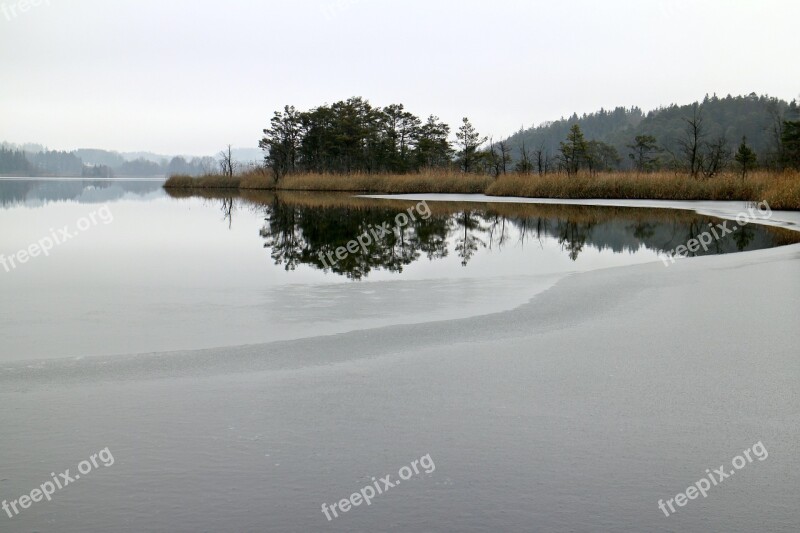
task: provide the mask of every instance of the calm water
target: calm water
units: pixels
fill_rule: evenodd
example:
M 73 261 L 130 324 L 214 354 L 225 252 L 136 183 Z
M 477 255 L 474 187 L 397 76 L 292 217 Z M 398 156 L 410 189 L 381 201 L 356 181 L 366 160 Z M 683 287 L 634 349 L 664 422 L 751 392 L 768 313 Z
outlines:
M 329 334 L 384 325 L 466 317 L 513 309 L 569 273 L 658 260 L 658 254 L 673 249 L 704 230 L 713 219 L 676 211 L 519 204 L 430 203 L 430 211 L 421 212 L 400 232 L 390 232 L 339 262 L 334 253 L 368 229 L 391 223 L 416 203 L 313 194 L 250 194 L 243 197 L 169 197 L 159 181 L 1 180 L 0 185 L 0 252 L 8 257 L 45 238 L 56 240 L 64 227 L 71 237 L 28 262 L 0 267 L 0 334 L 6 340 L 0 347 L 0 361 L 149 352 L 240 345 Z M 794 235 L 753 225 L 714 243 L 708 254 L 763 248 L 793 241 Z
M 0 274 L 0 500 L 14 501 L 68 468 L 74 476 L 81 462 L 107 447 L 114 460 L 10 519 L 0 510 L 0 531 L 78 533 L 324 531 L 796 531 L 798 471 L 797 337 L 767 312 L 728 313 L 762 298 L 771 288 L 764 278 L 719 288 L 716 275 L 687 283 L 677 270 L 652 264 L 649 277 L 628 279 L 627 269 L 611 269 L 554 283 L 575 272 L 649 262 L 719 221 L 681 211 L 539 205 L 428 202 L 431 214 L 328 266 L 321 261 L 367 229 L 392 220 L 417 203 L 311 194 L 169 197 L 157 181 L 109 182 L 0 180 L 0 252 L 8 257 L 47 237 L 64 242 Z M 771 455 L 667 519 L 656 505 L 761 439 Z M 401 468 L 428 454 L 432 465 L 376 498 L 329 522 L 321 511 L 388 474 L 397 482 Z M 715 244 L 709 253 L 728 253 L 796 242 L 795 234 L 754 226 Z M 697 323 L 671 323 L 689 304 L 697 311 Z M 619 315 L 621 302 L 637 312 Z M 781 286 L 790 300 L 797 288 Z

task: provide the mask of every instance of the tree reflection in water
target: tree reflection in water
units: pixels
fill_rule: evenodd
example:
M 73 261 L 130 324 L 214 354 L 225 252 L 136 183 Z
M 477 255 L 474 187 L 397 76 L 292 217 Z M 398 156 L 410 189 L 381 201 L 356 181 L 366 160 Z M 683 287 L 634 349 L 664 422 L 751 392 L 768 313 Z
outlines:
M 480 253 L 501 252 L 507 246 L 523 246 L 533 237 L 542 248 L 548 240 L 557 244 L 575 262 L 588 248 L 632 253 L 645 248 L 660 253 L 666 253 L 704 232 L 710 223 L 719 223 L 718 219 L 683 211 L 609 207 L 539 204 L 428 202 L 432 212 L 428 219 L 417 218 L 404 227 L 372 239 L 369 244 L 333 263 L 323 259 L 370 229 L 393 221 L 396 215 L 412 206 L 412 202 L 393 201 L 352 197 L 345 195 L 310 195 L 288 193 L 231 200 L 228 196 L 219 198 L 226 221 L 230 224 L 236 201 L 245 203 L 266 215 L 260 233 L 274 263 L 290 270 L 305 265 L 356 280 L 366 278 L 374 269 L 400 273 L 408 265 L 424 259 L 435 261 L 449 257 L 452 250 L 465 268 Z M 707 252 L 701 250 L 693 255 L 726 253 L 763 248 L 800 241 L 799 236 L 791 231 L 751 224 L 738 231 L 714 241 Z

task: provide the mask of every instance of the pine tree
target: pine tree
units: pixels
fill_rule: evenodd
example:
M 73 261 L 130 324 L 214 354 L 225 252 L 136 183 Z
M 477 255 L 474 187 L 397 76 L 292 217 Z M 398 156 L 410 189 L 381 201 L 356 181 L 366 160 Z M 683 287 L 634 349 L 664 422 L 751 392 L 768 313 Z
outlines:
M 456 133 L 457 143 L 461 149 L 459 153 L 462 168 L 465 173 L 471 172 L 477 158 L 477 151 L 479 146 L 487 141 L 487 137 L 481 137 L 474 127 L 469 121 L 467 117 L 464 117 L 461 125 Z
M 568 175 L 577 174 L 583 164 L 587 161 L 588 149 L 588 145 L 578 124 L 573 124 L 568 134 L 566 142 L 560 142 L 560 149 L 562 162 Z
M 662 150 L 658 147 L 656 138 L 651 135 L 636 135 L 634 139 L 634 144 L 626 146 L 631 149 L 628 157 L 634 162 L 636 169 L 640 172 L 645 172 L 653 169 L 656 165 L 656 156 Z
M 783 160 L 784 165 L 791 168 L 800 169 L 800 120 L 796 121 L 785 120 L 783 123 L 783 128 L 781 136 L 781 141 Z
M 736 161 L 741 167 L 741 173 L 742 179 L 745 179 L 747 171 L 753 167 L 756 163 L 757 159 L 755 152 L 746 144 L 746 137 L 743 137 L 738 149 L 734 157 Z

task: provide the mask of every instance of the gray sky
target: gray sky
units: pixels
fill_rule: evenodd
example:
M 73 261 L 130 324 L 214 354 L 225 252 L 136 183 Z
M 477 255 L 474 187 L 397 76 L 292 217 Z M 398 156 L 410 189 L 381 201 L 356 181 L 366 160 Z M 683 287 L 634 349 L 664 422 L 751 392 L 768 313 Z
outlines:
M 226 144 L 253 148 L 273 112 L 288 103 L 304 109 L 360 94 L 379 106 L 400 102 L 417 115 L 436 114 L 453 126 L 467 115 L 481 132 L 499 137 L 544 121 L 606 107 L 638 105 L 646 110 L 673 102 L 689 103 L 708 93 L 727 94 L 765 93 L 787 99 L 800 97 L 799 38 L 800 2 L 793 0 L 662 1 L 364 0 L 239 1 L 167 0 L 0 0 L 0 140 L 43 143 L 58 149 L 93 147 L 125 151 L 146 150 L 164 153 L 212 154 Z

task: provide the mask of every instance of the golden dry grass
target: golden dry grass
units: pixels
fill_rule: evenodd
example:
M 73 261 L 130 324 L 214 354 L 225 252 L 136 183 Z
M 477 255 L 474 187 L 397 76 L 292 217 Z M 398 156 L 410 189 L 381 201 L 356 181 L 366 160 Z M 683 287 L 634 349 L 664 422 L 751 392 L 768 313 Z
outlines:
M 240 189 L 241 177 L 235 176 L 232 178 L 221 175 L 206 175 L 197 177 L 193 177 L 184 175 L 175 175 L 169 177 L 164 184 L 164 188 L 169 189 Z
M 256 171 L 231 178 L 220 176 L 203 176 L 195 178 L 179 175 L 170 177 L 165 184 L 165 188 L 230 188 L 274 190 L 380 193 L 390 194 L 411 193 L 483 193 L 493 180 L 490 176 L 442 171 L 426 171 L 414 174 L 393 175 L 385 174 L 363 174 L 357 173 L 345 175 L 305 173 L 289 175 L 283 178 L 277 186 L 269 174 L 260 171 Z
M 295 174 L 284 177 L 277 186 L 268 172 L 259 170 L 231 178 L 214 175 L 198 177 L 178 176 L 169 177 L 164 188 L 175 189 L 221 189 L 346 192 L 396 194 L 409 193 L 484 193 L 488 195 L 539 198 L 594 199 L 724 200 L 767 201 L 772 209 L 800 210 L 800 171 L 775 172 L 763 171 L 752 172 L 744 179 L 732 173 L 724 174 L 708 179 L 695 179 L 685 175 L 666 172 L 644 174 L 617 172 L 572 176 L 554 173 L 543 176 L 535 175 L 507 174 L 495 180 L 489 176 L 437 170 L 405 175 L 371 174 L 334 175 L 330 174 Z
M 617 172 L 589 175 L 567 176 L 561 173 L 542 176 L 508 175 L 501 177 L 485 190 L 487 195 L 504 196 L 579 199 L 649 199 L 672 200 L 724 200 L 767 201 L 772 209 L 800 209 L 800 171 L 776 172 L 759 171 L 751 173 L 744 179 L 734 174 L 724 174 L 708 179 L 695 179 L 685 175 L 666 172 L 643 174 Z
M 384 174 L 360 174 L 338 175 L 306 174 L 290 175 L 281 180 L 278 189 L 300 191 L 328 191 L 381 193 L 388 194 L 415 193 L 483 193 L 492 181 L 491 177 L 471 174 L 467 175 L 443 171 L 425 171 L 415 174 L 394 175 Z

